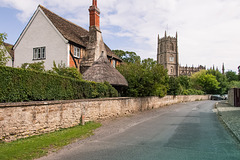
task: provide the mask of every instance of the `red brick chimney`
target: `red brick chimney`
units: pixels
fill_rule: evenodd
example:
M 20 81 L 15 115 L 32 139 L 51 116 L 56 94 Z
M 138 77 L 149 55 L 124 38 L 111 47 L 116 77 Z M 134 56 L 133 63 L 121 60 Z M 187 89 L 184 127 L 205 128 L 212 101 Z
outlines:
M 100 11 L 97 7 L 97 0 L 93 0 L 92 3 L 92 7 L 91 5 L 89 9 L 90 19 L 90 27 L 94 26 L 98 28 L 99 30 L 100 28 Z

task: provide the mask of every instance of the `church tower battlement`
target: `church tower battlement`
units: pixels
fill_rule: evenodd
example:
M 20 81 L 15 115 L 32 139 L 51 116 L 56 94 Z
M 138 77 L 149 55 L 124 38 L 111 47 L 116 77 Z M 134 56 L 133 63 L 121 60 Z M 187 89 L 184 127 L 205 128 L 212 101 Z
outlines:
M 159 38 L 159 34 L 158 36 L 158 40 L 157 59 L 157 63 L 163 65 L 166 70 L 167 68 L 168 72 L 169 77 L 170 76 L 177 77 L 181 75 L 191 76 L 193 73 L 198 72 L 202 70 L 206 70 L 206 67 L 205 67 L 201 65 L 197 67 L 191 66 L 193 67 L 183 66 L 179 65 L 179 61 L 178 42 L 178 35 L 176 32 L 176 37 L 173 37 L 167 36 L 166 30 L 163 38 Z
M 159 38 L 159 34 L 158 37 L 158 41 L 157 58 L 157 63 L 163 65 L 168 71 L 168 75 L 171 76 L 179 76 L 179 63 L 178 46 L 178 36 L 176 32 L 176 37 L 173 37 L 167 36 L 167 34 L 165 30 L 165 35 L 163 38 Z

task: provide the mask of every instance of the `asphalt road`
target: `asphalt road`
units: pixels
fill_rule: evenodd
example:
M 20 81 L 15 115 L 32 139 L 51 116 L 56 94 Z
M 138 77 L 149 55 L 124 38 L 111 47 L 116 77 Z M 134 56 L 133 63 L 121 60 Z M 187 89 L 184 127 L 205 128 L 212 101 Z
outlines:
M 97 130 L 95 135 L 83 141 L 78 142 L 68 146 L 61 150 L 46 157 L 41 158 L 41 160 L 236 160 L 240 160 L 240 145 L 224 127 L 218 119 L 217 115 L 212 110 L 215 103 L 214 101 L 201 101 L 197 102 L 184 103 L 144 112 L 133 116 L 120 118 L 110 121 L 103 122 L 103 126 Z

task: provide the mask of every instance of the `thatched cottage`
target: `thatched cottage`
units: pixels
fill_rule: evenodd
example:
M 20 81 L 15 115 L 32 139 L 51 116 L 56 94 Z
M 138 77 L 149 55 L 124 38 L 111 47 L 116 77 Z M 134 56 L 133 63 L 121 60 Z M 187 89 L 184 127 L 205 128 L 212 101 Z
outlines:
M 112 52 L 110 48 L 103 42 L 102 33 L 100 30 L 100 11 L 97 6 L 97 0 L 93 0 L 92 5 L 89 9 L 90 21 L 89 31 L 57 15 L 44 7 L 40 5 L 38 7 L 25 28 L 18 39 L 13 48 L 15 55 L 14 63 L 14 67 L 20 67 L 24 63 L 31 63 L 35 62 L 44 61 L 45 69 L 50 70 L 53 66 L 53 60 L 56 64 L 63 63 L 68 67 L 75 67 L 82 73 L 92 66 L 94 62 L 98 60 L 101 54 L 107 58 L 110 65 L 114 68 L 122 62 L 120 58 Z M 124 78 L 124 81 L 126 81 L 124 77 L 116 77 L 118 78 Z M 114 73 L 119 71 L 115 70 Z
M 14 67 L 20 67 L 24 63 L 31 63 L 35 62 L 44 61 L 46 69 L 51 69 L 53 65 L 53 60 L 57 63 L 64 63 L 68 67 L 76 67 L 82 73 L 94 63 L 100 56 L 102 52 L 108 57 L 108 59 L 113 66 L 114 67 L 122 62 L 122 60 L 112 52 L 107 45 L 103 42 L 102 35 L 100 29 L 100 18 L 99 16 L 100 12 L 97 6 L 97 1 L 93 0 L 93 4 L 89 7 L 90 18 L 90 22 L 89 31 L 61 17 L 40 5 L 38 7 L 25 28 L 18 39 L 13 48 L 15 53 L 15 61 Z

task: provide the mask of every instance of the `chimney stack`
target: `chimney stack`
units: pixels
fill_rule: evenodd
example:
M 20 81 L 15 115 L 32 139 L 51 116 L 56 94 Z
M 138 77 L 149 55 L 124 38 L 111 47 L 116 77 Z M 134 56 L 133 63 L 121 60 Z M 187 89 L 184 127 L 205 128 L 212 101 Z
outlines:
M 100 29 L 100 11 L 97 7 L 97 0 L 93 0 L 92 3 L 92 7 L 91 5 L 89 9 L 90 19 L 90 27 L 94 26 L 95 27 L 98 29 Z

